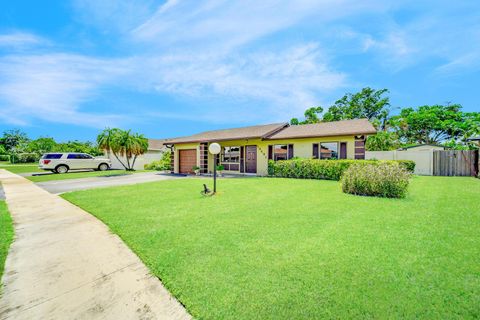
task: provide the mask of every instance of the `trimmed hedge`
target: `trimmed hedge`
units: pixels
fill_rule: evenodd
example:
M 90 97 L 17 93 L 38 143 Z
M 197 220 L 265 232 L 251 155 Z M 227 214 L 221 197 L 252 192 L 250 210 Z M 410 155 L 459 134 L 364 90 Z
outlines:
M 402 166 L 398 163 L 386 162 L 382 162 L 378 164 L 365 164 L 367 165 L 355 164 L 351 165 L 343 174 L 341 180 L 343 192 L 357 195 L 383 197 L 394 198 L 401 198 L 405 197 L 411 174 Z
M 352 165 L 355 164 L 359 166 L 372 165 L 378 165 L 382 163 L 394 163 L 403 167 L 406 171 L 413 172 L 415 165 L 414 161 L 406 160 L 397 161 L 393 160 L 329 160 L 307 159 L 291 159 L 293 160 L 274 161 L 270 160 L 268 164 L 268 175 L 275 177 L 310 179 L 314 179 L 339 180 L 344 172 Z
M 1 154 L 0 157 L 0 161 L 8 161 L 10 160 L 10 156 L 6 154 Z

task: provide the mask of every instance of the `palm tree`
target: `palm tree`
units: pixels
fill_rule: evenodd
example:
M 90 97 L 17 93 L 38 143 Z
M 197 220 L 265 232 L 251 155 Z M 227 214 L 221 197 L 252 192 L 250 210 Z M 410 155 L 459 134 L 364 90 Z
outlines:
M 126 170 L 130 171 L 134 170 L 134 165 L 138 156 L 145 153 L 148 149 L 148 139 L 143 136 L 143 135 L 135 133 L 131 133 L 131 130 L 123 130 L 116 128 L 111 129 L 107 128 L 98 135 L 97 142 L 100 148 L 106 150 L 108 154 L 111 151 L 116 158 Z M 119 156 L 126 158 L 126 164 L 120 160 Z

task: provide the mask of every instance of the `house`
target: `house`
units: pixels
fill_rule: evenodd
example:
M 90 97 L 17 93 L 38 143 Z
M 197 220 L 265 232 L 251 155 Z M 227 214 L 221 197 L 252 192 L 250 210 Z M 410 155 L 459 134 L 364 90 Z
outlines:
M 418 145 L 414 145 L 406 147 L 404 147 L 397 150 L 412 151 L 424 151 L 441 150 L 445 150 L 445 148 L 443 146 L 434 144 L 416 144 Z
M 477 144 L 479 147 L 480 145 L 480 136 L 475 136 L 477 137 L 472 137 L 467 139 L 467 141 L 473 142 Z
M 148 149 L 146 153 L 138 157 L 135 163 L 134 170 L 143 170 L 145 165 L 150 163 L 161 159 L 163 153 L 168 150 L 164 143 L 167 140 L 155 139 L 148 139 Z M 105 152 L 105 155 L 110 159 L 112 164 L 111 169 L 125 169 L 115 156 L 111 153 Z M 120 160 L 124 163 L 126 163 L 126 158 L 119 156 Z
M 222 150 L 217 159 L 217 163 L 224 166 L 225 172 L 245 174 L 267 175 L 269 160 L 283 160 L 295 157 L 304 158 L 331 159 L 365 159 L 365 140 L 367 135 L 375 134 L 376 130 L 367 119 L 356 119 L 322 123 L 292 126 L 287 123 L 279 123 L 220 130 L 208 131 L 188 136 L 171 139 L 167 139 L 164 144 L 172 150 L 172 173 L 192 173 L 194 167 L 199 167 L 201 173 L 208 173 L 213 171 L 214 165 L 213 155 L 208 152 L 208 145 L 215 142 L 221 144 Z

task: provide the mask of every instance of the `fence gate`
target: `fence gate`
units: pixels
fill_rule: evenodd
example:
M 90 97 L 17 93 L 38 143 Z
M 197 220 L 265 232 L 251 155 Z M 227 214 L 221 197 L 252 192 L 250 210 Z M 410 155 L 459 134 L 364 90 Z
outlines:
M 433 176 L 476 176 L 478 172 L 478 151 L 474 150 L 449 150 L 443 151 L 439 150 L 433 152 Z

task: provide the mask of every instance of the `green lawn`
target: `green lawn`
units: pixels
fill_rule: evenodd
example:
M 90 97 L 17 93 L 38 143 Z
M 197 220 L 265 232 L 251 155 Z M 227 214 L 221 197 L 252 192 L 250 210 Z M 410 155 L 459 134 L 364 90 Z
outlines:
M 52 174 L 32 176 L 26 178 L 34 182 L 40 182 L 56 180 L 60 180 L 73 179 L 93 177 L 104 176 L 116 176 L 137 173 L 142 172 L 146 172 L 146 170 L 135 171 L 115 170 L 110 170 L 106 171 L 89 171 L 79 172 L 71 171 L 65 174 Z
M 101 219 L 129 245 L 195 317 L 202 319 L 229 319 L 396 318 L 451 319 L 480 318 L 480 180 L 472 178 L 416 177 L 412 180 L 409 195 L 404 199 L 373 198 L 342 194 L 339 182 L 327 181 L 259 178 L 219 180 L 219 195 L 208 198 L 200 196 L 201 184 L 212 180 L 186 179 L 68 193 L 63 196 Z
M 0 169 L 5 169 L 11 172 L 16 173 L 21 173 L 40 172 L 44 172 L 38 168 L 38 164 L 37 163 L 33 164 L 29 163 L 30 164 L 11 164 L 3 162 L 1 163 L 0 164 Z
M 130 174 L 149 171 L 147 170 L 132 171 L 120 170 L 111 170 L 109 171 L 87 171 L 79 172 L 71 171 L 66 174 L 48 174 L 36 176 L 30 176 L 26 178 L 34 182 L 40 182 L 56 180 L 61 180 L 83 178 L 102 176 L 112 176 Z M 50 173 L 47 171 L 41 170 L 38 168 L 38 164 L 11 164 L 3 162 L 0 162 L 0 169 L 5 169 L 13 173 Z
M 5 260 L 8 252 L 8 249 L 13 239 L 13 235 L 14 233 L 12 224 L 12 220 L 8 212 L 7 207 L 5 201 L 0 200 L 0 280 L 3 274 Z

